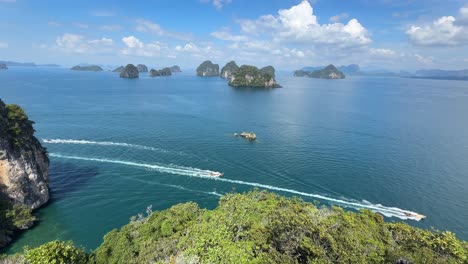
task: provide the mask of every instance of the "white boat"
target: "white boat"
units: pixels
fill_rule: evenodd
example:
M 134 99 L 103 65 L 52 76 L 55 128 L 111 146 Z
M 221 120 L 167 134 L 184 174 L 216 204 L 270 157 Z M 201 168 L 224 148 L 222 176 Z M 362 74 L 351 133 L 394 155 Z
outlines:
M 224 173 L 216 172 L 211 172 L 210 175 L 214 177 L 220 177 L 224 175 Z

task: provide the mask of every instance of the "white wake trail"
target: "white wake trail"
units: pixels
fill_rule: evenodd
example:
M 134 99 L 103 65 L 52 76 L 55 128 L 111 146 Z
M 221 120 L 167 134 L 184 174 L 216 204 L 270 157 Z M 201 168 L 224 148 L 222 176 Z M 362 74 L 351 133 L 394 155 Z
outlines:
M 49 144 L 65 144 L 86 145 L 91 145 L 112 146 L 117 146 L 131 148 L 146 150 L 156 151 L 161 152 L 170 152 L 168 151 L 163 149 L 146 146 L 134 144 L 124 143 L 115 142 L 103 141 L 80 140 L 72 139 L 42 139 L 43 142 Z
M 139 167 L 156 170 L 160 172 L 208 179 L 225 182 L 255 187 L 282 192 L 294 194 L 306 197 L 314 198 L 334 203 L 339 205 L 356 209 L 369 209 L 375 212 L 378 212 L 388 217 L 396 217 L 402 219 L 409 219 L 419 221 L 421 219 L 416 212 L 402 209 L 395 207 L 387 207 L 380 204 L 374 204 L 367 202 L 349 201 L 333 198 L 318 194 L 313 194 L 275 186 L 252 182 L 247 182 L 243 181 L 217 177 L 212 176 L 215 171 L 205 170 L 195 168 L 176 166 L 166 166 L 132 162 L 126 161 L 106 159 L 81 157 L 77 156 L 66 156 L 52 153 L 48 156 L 60 158 L 109 163 L 118 164 Z

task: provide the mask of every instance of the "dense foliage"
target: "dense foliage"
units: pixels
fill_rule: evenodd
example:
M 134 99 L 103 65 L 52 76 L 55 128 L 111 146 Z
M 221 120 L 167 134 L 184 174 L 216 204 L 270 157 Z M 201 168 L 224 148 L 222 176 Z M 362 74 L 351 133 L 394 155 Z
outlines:
M 26 140 L 30 138 L 34 132 L 33 126 L 34 122 L 30 120 L 24 111 L 21 107 L 15 104 L 6 104 L 5 106 L 7 123 L 6 128 L 10 143 L 16 146 L 20 146 Z
M 279 87 L 274 80 L 274 68 L 270 66 L 263 68 L 260 71 L 257 67 L 248 65 L 243 65 L 238 69 L 236 70 L 234 74 L 232 79 L 230 80 L 229 85 L 236 87 L 246 87 L 263 88 L 267 87 L 270 88 Z M 269 85 L 270 81 L 273 81 L 274 85 Z
M 2 185 L 0 192 L 0 248 L 8 244 L 9 241 L 15 230 L 19 229 L 23 229 L 30 226 L 36 219 L 32 214 L 32 210 L 28 207 L 22 204 L 13 204 L 7 196 L 3 190 L 4 187 Z
M 26 249 L 24 256 L 26 263 L 31 264 L 46 264 L 50 263 L 59 264 L 84 264 L 89 263 L 88 256 L 86 252 L 82 249 L 76 247 L 70 242 L 52 241 L 41 246 L 33 249 Z
M 97 249 L 94 256 L 96 263 L 467 263 L 468 243 L 459 241 L 451 232 L 432 232 L 411 227 L 403 223 L 384 223 L 382 216 L 366 210 L 359 213 L 347 212 L 340 208 L 318 208 L 297 198 L 287 198 L 266 192 L 254 191 L 246 194 L 229 194 L 220 199 L 218 208 L 211 210 L 200 209 L 195 203 L 179 204 L 167 210 L 153 213 L 146 218 L 135 220 L 121 229 L 112 231 L 105 236 L 103 244 Z

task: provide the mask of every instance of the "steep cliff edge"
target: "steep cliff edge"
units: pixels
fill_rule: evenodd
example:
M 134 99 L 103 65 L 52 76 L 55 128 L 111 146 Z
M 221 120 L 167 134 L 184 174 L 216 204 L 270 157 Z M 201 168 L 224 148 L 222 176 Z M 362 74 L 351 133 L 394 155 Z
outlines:
M 5 194 L 16 204 L 22 204 L 32 209 L 36 209 L 44 204 L 49 200 L 48 177 L 48 172 L 49 160 L 46 151 L 41 145 L 38 139 L 34 135 L 33 123 L 18 105 L 11 104 L 7 105 L 0 99 L 0 184 L 5 187 Z

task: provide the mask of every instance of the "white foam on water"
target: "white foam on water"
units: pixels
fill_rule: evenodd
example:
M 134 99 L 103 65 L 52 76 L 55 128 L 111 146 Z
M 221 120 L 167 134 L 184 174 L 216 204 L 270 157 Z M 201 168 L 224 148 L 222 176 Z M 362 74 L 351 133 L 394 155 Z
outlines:
M 71 139 L 42 139 L 43 142 L 49 144 L 66 144 L 87 145 L 91 145 L 112 146 L 117 146 L 131 148 L 146 150 L 156 151 L 161 152 L 170 152 L 168 151 L 163 149 L 146 146 L 134 144 L 116 142 L 100 141 L 83 140 Z
M 356 209 L 368 209 L 382 214 L 388 217 L 396 217 L 402 219 L 421 220 L 417 213 L 395 207 L 389 207 L 379 204 L 375 204 L 365 201 L 361 202 L 338 199 L 318 194 L 313 194 L 285 188 L 264 184 L 230 179 L 226 178 L 214 177 L 211 175 L 216 171 L 204 170 L 195 168 L 169 165 L 170 166 L 157 165 L 109 159 L 93 158 L 74 156 L 66 156 L 52 153 L 48 156 L 60 158 L 70 159 L 118 164 L 152 169 L 160 172 L 202 178 L 231 183 L 261 188 L 276 191 L 294 194 L 306 197 L 314 198 L 327 201 L 339 205 Z M 218 195 L 218 194 L 214 192 L 212 193 Z

